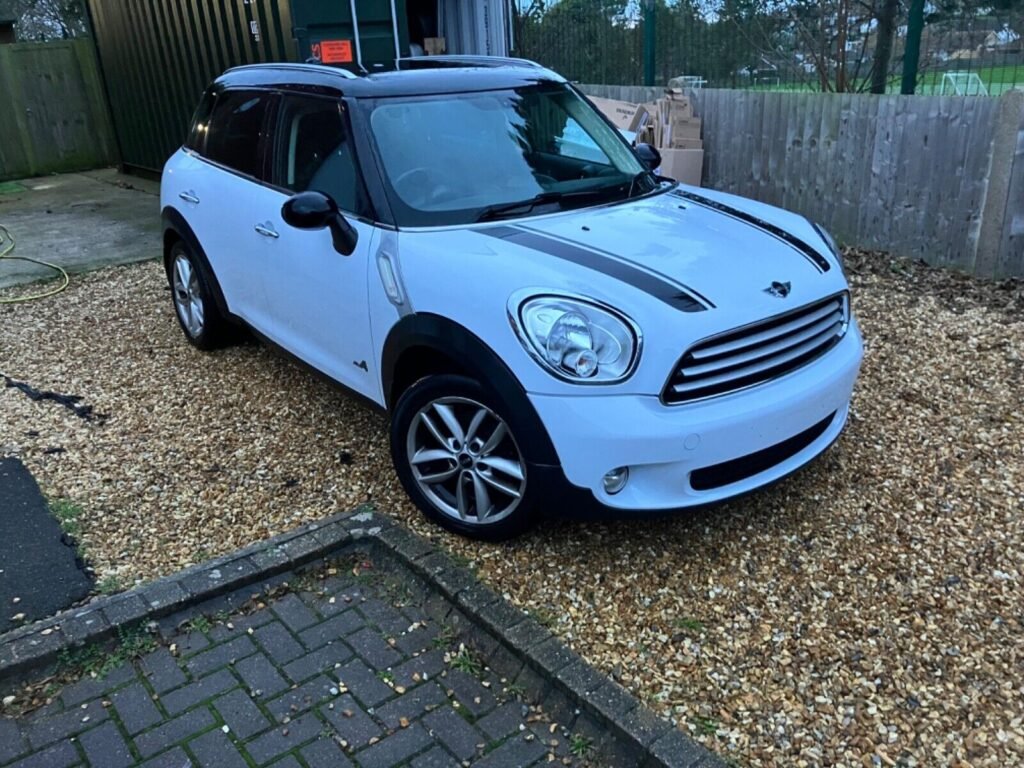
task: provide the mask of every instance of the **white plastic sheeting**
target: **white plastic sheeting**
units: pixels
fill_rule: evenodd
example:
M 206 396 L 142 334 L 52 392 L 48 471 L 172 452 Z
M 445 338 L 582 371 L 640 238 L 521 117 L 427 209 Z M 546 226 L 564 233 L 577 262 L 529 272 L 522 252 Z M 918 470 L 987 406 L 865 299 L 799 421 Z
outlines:
M 439 33 L 446 38 L 447 54 L 507 56 L 512 46 L 510 10 L 507 0 L 439 0 Z

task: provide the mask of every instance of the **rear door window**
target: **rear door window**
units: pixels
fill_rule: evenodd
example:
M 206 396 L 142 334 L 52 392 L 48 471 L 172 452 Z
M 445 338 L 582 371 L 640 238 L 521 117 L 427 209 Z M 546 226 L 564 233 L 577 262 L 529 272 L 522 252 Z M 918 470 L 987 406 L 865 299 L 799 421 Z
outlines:
M 337 99 L 284 95 L 282 102 L 275 143 L 273 184 L 295 192 L 316 190 L 332 197 L 341 210 L 369 217 L 369 204 L 356 162 L 350 134 L 346 127 L 341 102 Z
M 262 148 L 267 115 L 274 95 L 260 91 L 230 90 L 222 92 L 216 102 L 208 127 L 204 154 L 209 159 L 238 172 L 256 178 L 263 177 Z

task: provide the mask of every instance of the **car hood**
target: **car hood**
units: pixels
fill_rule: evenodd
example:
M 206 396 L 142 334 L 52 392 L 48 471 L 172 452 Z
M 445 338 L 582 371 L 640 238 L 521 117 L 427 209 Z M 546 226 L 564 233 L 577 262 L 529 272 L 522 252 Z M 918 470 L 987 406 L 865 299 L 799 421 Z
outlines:
M 680 186 L 671 191 L 629 202 L 546 216 L 525 218 L 480 230 L 517 244 L 610 275 L 666 300 L 674 293 L 681 309 L 710 309 L 722 303 L 772 304 L 772 286 L 787 293 L 792 291 L 794 300 L 811 300 L 834 288 L 841 271 L 816 229 L 803 217 L 749 200 L 707 190 Z M 682 292 L 703 306 L 687 307 Z

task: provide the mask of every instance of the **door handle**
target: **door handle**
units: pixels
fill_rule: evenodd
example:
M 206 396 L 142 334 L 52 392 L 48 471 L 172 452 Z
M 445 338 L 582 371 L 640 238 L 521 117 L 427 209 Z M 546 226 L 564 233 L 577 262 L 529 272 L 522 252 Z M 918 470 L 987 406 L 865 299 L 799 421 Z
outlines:
M 274 228 L 270 222 L 268 222 L 261 224 L 256 224 L 254 227 L 255 231 L 262 236 L 275 239 L 279 238 L 279 233 Z
M 188 191 L 179 193 L 179 197 L 183 200 L 189 203 L 196 204 L 200 203 L 200 198 L 195 195 L 194 191 L 190 190 Z

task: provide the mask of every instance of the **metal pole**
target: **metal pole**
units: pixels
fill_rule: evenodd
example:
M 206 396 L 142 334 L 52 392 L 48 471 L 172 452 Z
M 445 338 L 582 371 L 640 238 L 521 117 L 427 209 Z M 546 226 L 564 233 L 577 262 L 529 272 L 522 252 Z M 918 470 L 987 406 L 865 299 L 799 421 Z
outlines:
M 398 60 L 402 58 L 401 54 L 399 36 L 399 21 L 397 13 L 395 0 L 391 0 L 392 27 L 395 53 L 395 68 L 398 69 Z
M 356 4 L 356 0 L 350 0 L 350 7 L 352 20 L 355 49 L 356 61 L 358 68 L 364 75 L 368 72 L 363 65 L 361 57 L 361 51 L 360 36 Z
M 910 95 L 915 94 L 919 62 L 921 37 L 924 24 L 924 0 L 912 0 L 909 12 L 908 25 L 902 76 L 901 94 Z
M 644 0 L 643 7 L 644 41 L 644 49 L 643 53 L 644 63 L 644 86 L 653 86 L 655 77 L 655 48 L 656 44 L 655 23 L 655 0 Z

